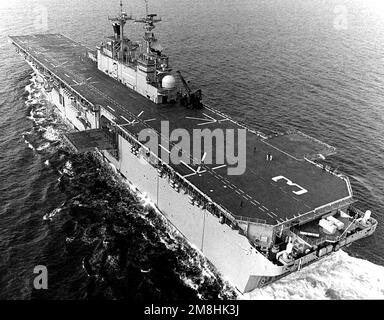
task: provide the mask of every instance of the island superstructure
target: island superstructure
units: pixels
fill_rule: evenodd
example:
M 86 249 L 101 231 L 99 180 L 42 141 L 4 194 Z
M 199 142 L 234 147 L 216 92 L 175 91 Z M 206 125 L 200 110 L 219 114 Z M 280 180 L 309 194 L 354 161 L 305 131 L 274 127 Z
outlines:
M 243 293 L 266 285 L 306 266 L 374 232 L 378 223 L 368 210 L 363 212 L 353 206 L 354 198 L 348 177 L 326 165 L 319 163 L 316 159 L 335 153 L 335 148 L 298 131 L 269 136 L 234 120 L 229 116 L 203 102 L 200 88 L 193 91 L 180 72 L 173 70 L 154 33 L 155 24 L 162 20 L 147 11 L 144 18 L 134 19 L 121 9 L 117 16 L 110 18 L 114 35 L 107 38 L 95 51 L 61 34 L 39 34 L 9 37 L 10 41 L 44 82 L 43 92 L 53 109 L 61 115 L 73 129 L 64 139 L 77 152 L 96 151 L 139 193 L 160 210 L 167 219 L 187 240 L 198 248 L 216 267 L 218 271 Z M 163 137 L 164 122 L 170 132 L 174 129 L 183 128 L 192 134 L 193 129 L 246 130 L 246 169 L 242 175 L 229 175 L 227 170 L 231 163 L 182 162 L 177 164 L 165 162 L 160 155 L 169 152 L 174 143 L 167 141 L 159 143 L 155 152 L 147 147 L 138 137 L 143 130 L 151 130 Z M 144 24 L 144 45 L 129 39 L 124 28 L 130 21 Z M 218 146 L 212 142 L 213 154 Z M 203 149 L 200 160 L 204 158 Z

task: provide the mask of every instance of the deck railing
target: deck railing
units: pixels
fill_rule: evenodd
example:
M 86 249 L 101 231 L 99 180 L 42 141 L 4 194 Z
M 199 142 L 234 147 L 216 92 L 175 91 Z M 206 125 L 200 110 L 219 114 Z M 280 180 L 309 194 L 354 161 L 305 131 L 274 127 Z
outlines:
M 266 224 L 266 220 L 262 219 L 259 219 L 250 217 L 246 217 L 232 214 L 232 215 L 236 220 L 244 222 L 249 222 L 259 224 Z

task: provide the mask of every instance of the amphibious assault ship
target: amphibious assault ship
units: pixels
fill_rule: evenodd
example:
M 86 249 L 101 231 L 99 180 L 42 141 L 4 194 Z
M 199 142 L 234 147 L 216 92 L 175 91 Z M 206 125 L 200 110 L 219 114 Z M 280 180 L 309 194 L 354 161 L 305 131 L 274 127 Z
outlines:
M 192 89 L 180 72 L 174 72 L 153 31 L 159 19 L 156 14 L 147 13 L 142 19 L 134 19 L 123 11 L 122 5 L 119 14 L 110 19 L 114 33 L 93 50 L 61 34 L 39 34 L 9 37 L 11 43 L 44 82 L 43 93 L 54 109 L 66 120 L 73 130 L 65 135 L 65 141 L 77 152 L 93 151 L 99 153 L 131 187 L 149 203 L 159 209 L 171 224 L 212 262 L 220 273 L 242 292 L 247 292 L 270 283 L 302 268 L 374 232 L 377 225 L 369 210 L 363 212 L 353 206 L 354 198 L 348 177 L 317 160 L 335 152 L 334 148 L 298 131 L 293 131 L 269 136 L 234 120 L 229 116 L 203 102 L 201 91 Z M 203 148 L 198 155 L 174 163 L 164 160 L 178 144 L 168 138 L 170 131 L 181 127 L 192 135 L 194 129 L 208 129 L 212 132 L 217 129 L 227 132 L 245 130 L 246 166 L 242 175 L 228 174 L 228 169 L 234 164 L 226 159 L 208 162 L 204 159 L 208 150 Z M 144 25 L 144 46 L 129 39 L 123 27 L 131 20 Z M 150 147 L 140 139 L 140 134 L 147 131 L 157 134 L 161 141 Z M 210 146 L 213 156 L 222 146 L 215 140 Z M 239 149 L 237 140 L 226 138 L 226 145 Z

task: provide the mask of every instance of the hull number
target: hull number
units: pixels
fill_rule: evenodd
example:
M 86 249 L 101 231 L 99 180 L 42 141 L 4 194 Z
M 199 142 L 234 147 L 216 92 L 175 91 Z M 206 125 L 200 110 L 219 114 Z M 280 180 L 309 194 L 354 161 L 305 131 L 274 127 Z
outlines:
M 283 176 L 277 176 L 271 179 L 276 182 L 282 179 L 285 180 L 287 185 L 297 188 L 301 190 L 292 191 L 293 193 L 297 195 L 301 195 L 306 193 L 309 191 L 297 184 L 292 182 L 292 181 L 287 178 Z

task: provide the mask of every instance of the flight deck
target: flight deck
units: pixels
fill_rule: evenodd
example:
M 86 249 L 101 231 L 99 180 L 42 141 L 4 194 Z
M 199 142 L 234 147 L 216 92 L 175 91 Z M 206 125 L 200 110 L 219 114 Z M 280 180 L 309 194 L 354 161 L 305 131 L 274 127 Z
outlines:
M 296 132 L 272 136 L 267 136 L 256 130 L 246 128 L 218 110 L 208 106 L 202 109 L 188 109 L 175 104 L 157 104 L 98 70 L 96 63 L 87 58 L 88 48 L 60 34 L 40 34 L 25 36 L 11 36 L 11 40 L 16 47 L 28 54 L 35 61 L 59 79 L 69 90 L 74 92 L 90 104 L 100 106 L 113 115 L 118 126 L 136 136 L 145 128 L 161 133 L 161 122 L 169 121 L 169 131 L 179 128 L 186 129 L 192 137 L 193 129 L 246 129 L 246 169 L 242 175 L 227 175 L 229 163 L 197 164 L 183 162 L 179 164 L 169 163 L 171 167 L 215 202 L 233 214 L 236 218 L 262 221 L 267 224 L 276 225 L 286 222 L 300 215 L 306 215 L 342 202 L 346 204 L 352 201 L 352 192 L 347 178 L 334 172 L 329 168 L 320 166 L 311 161 L 315 155 L 325 156 L 334 152 L 334 148 L 300 133 Z M 215 155 L 218 144 L 214 141 L 212 154 Z M 159 145 L 159 152 L 166 147 Z M 170 152 L 172 142 L 166 152 Z

